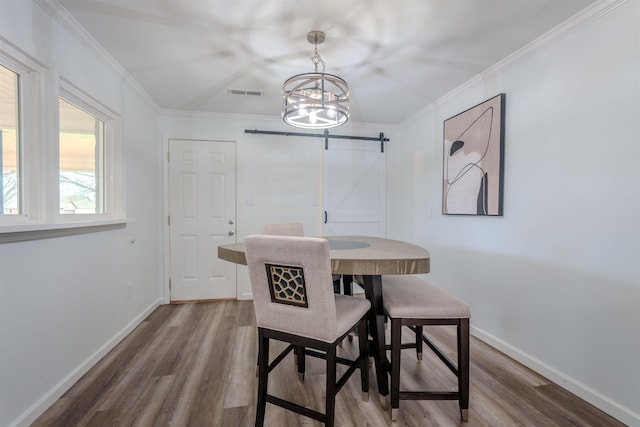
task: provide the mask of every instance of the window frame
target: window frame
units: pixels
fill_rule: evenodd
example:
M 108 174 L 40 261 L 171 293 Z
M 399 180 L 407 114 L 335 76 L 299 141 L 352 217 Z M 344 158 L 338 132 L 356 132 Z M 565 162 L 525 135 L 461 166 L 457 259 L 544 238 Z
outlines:
M 20 214 L 0 215 L 0 243 L 87 233 L 122 227 L 126 222 L 124 172 L 122 152 L 122 117 L 99 101 L 55 72 L 51 66 L 40 62 L 10 45 L 0 44 L 0 64 L 19 75 L 19 131 L 21 136 L 19 144 Z M 59 203 L 59 100 L 60 96 L 103 121 L 105 125 L 104 156 L 104 213 L 86 214 L 60 214 Z
M 17 55 L 9 55 L 0 50 L 0 64 L 6 68 L 18 74 L 18 104 L 17 108 L 18 118 L 18 130 L 17 152 L 19 191 L 18 198 L 19 202 L 19 213 L 10 215 L 0 215 L 0 226 L 24 225 L 35 222 L 43 222 L 43 208 L 38 202 L 37 198 L 40 191 L 40 183 L 36 176 L 38 169 L 42 171 L 40 138 L 42 127 L 42 108 L 38 101 L 41 97 L 42 79 L 43 72 L 39 65 L 25 57 L 18 58 Z M 28 127 L 27 123 L 34 123 Z M 25 161 L 27 157 L 31 161 Z
M 49 194 L 56 194 L 53 202 L 55 206 L 54 223 L 61 223 L 124 219 L 124 196 L 122 191 L 121 176 L 121 119 L 110 109 L 63 78 L 60 78 L 59 91 L 55 104 L 56 117 L 55 124 L 55 179 L 48 181 L 55 185 L 55 191 L 50 188 Z M 104 123 L 103 159 L 103 195 L 102 200 L 104 205 L 102 213 L 68 214 L 60 213 L 59 178 L 60 169 L 59 150 L 60 124 L 58 107 L 60 98 L 98 119 Z
M 7 66 L 4 61 L 0 59 L 0 67 L 12 73 L 16 76 L 16 86 L 15 90 L 16 100 L 15 99 L 16 126 L 15 133 L 16 155 L 15 159 L 16 165 L 16 190 L 17 214 L 8 214 L 10 218 L 23 213 L 22 186 L 23 186 L 21 156 L 22 138 L 22 111 L 21 113 L 22 84 L 23 74 Z M 3 212 L 6 201 L 3 193 L 0 197 L 4 203 L 0 209 L 0 215 L 5 216 Z M 0 134 L 0 150 L 3 150 L 5 142 L 4 138 L 4 134 Z M 2 155 L 0 165 L 4 169 L 4 155 Z M 0 189 L 4 194 L 4 177 L 2 183 L 3 187 Z

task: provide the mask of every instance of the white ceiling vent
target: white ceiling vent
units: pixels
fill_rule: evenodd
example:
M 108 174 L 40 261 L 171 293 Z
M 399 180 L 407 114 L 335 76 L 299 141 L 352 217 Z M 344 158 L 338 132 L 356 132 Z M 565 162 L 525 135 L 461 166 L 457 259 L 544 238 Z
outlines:
M 258 90 L 251 90 L 235 89 L 229 88 L 228 90 L 228 94 L 232 95 L 253 96 L 261 96 L 262 92 Z

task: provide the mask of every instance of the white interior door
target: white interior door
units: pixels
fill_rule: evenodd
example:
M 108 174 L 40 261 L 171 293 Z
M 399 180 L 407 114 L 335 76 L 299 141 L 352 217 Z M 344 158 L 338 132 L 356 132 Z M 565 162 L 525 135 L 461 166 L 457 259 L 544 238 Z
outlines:
M 217 245 L 236 242 L 236 146 L 234 142 L 169 139 L 169 210 L 171 301 L 206 300 L 236 298 L 236 265 L 217 258 Z
M 323 235 L 365 235 L 379 237 L 384 237 L 385 229 L 384 215 L 385 211 L 385 160 L 380 148 L 380 143 L 363 141 L 345 140 L 329 141 L 329 149 L 324 151 L 323 170 L 323 196 L 324 220 Z

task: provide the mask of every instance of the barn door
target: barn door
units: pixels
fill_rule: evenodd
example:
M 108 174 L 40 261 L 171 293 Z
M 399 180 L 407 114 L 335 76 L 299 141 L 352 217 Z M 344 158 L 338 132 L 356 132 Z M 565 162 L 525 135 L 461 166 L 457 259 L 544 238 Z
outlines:
M 340 140 L 338 141 L 329 141 L 329 148 L 324 152 L 323 173 L 323 200 L 324 216 L 323 235 L 362 235 L 384 237 L 385 231 L 384 215 L 385 211 L 385 160 L 379 143 L 364 141 Z

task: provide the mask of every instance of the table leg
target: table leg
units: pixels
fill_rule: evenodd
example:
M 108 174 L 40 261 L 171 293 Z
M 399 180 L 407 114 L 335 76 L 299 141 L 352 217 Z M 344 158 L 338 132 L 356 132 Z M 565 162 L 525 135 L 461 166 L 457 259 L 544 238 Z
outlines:
M 374 357 L 379 394 L 386 397 L 389 393 L 386 363 L 386 350 L 384 322 L 384 310 L 382 302 L 382 284 L 380 275 L 373 275 L 371 276 L 363 276 L 364 282 L 364 288 L 366 297 L 371 303 L 372 307 L 369 314 L 369 319 L 368 323 L 373 340 L 372 356 Z

